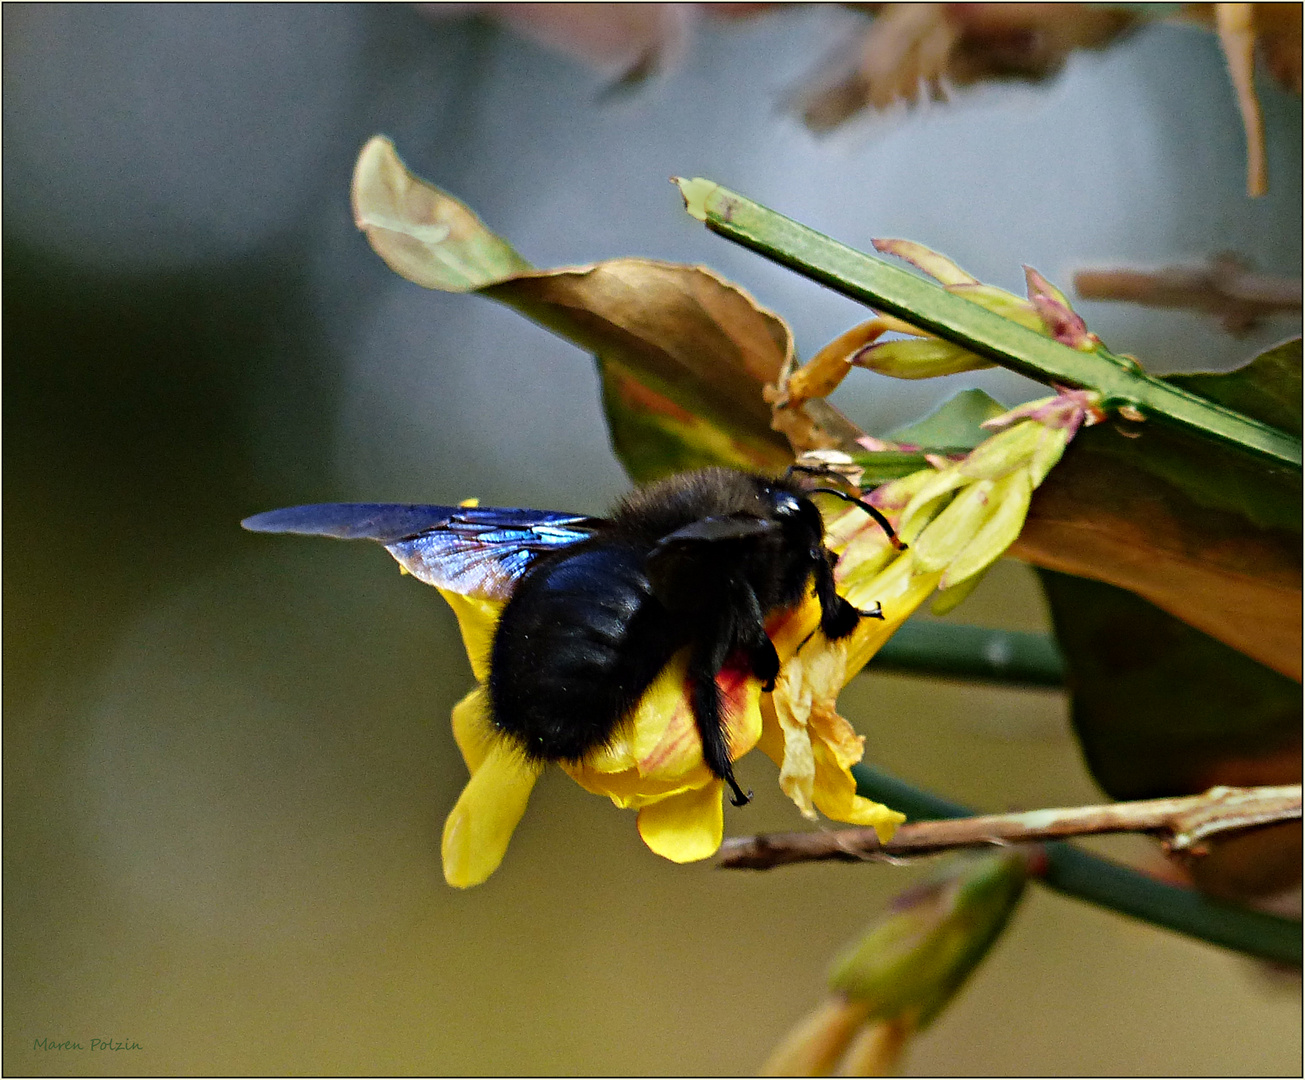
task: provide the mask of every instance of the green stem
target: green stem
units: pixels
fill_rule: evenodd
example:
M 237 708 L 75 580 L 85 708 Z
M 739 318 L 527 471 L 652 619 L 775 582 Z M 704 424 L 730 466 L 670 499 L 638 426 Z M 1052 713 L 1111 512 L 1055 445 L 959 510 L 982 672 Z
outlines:
M 1302 926 L 1300 922 L 1213 901 L 1197 891 L 1164 883 L 1113 862 L 1092 855 L 1064 841 L 1043 843 L 1048 862 L 1039 880 L 1055 891 L 1230 949 L 1287 965 L 1302 965 Z M 857 765 L 853 767 L 858 793 L 902 811 L 911 821 L 971 816 L 974 812 L 867 766 Z
M 870 671 L 898 671 L 940 677 L 1036 687 L 1063 688 L 1065 679 L 1064 660 L 1054 639 L 1043 634 L 996 630 L 973 626 L 912 620 L 905 623 L 879 650 L 866 669 Z
M 706 224 L 708 228 L 876 310 L 893 315 L 1008 368 L 1045 383 L 1093 390 L 1102 395 L 1102 407 L 1113 411 L 1123 406 L 1276 463 L 1301 468 L 1301 440 L 1145 373 L 1134 361 L 1105 351 L 1081 352 L 1010 321 L 876 256 L 862 253 L 706 179 L 677 180 L 690 213 Z

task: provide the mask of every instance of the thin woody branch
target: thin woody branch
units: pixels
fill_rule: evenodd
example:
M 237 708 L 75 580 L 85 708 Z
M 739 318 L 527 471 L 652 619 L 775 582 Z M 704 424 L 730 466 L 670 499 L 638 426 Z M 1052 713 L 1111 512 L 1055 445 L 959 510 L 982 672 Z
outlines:
M 1204 311 L 1219 317 L 1229 332 L 1240 333 L 1253 328 L 1262 317 L 1278 314 L 1299 314 L 1302 307 L 1302 285 L 1300 280 L 1253 272 L 1235 257 L 1225 255 L 1214 258 L 1206 266 L 1175 266 L 1152 271 L 1122 268 L 1078 271 L 1074 278 L 1075 290 L 1082 299 L 1129 302 L 1154 307 Z
M 857 828 L 808 833 L 771 834 L 727 839 L 722 846 L 718 865 L 728 868 L 764 869 L 792 863 L 816 861 L 860 861 L 922 855 L 959 848 L 1049 840 L 1082 835 L 1137 832 L 1158 835 L 1173 849 L 1200 853 L 1205 842 L 1220 834 L 1301 818 L 1302 790 L 1300 785 L 1248 788 L 1215 787 L 1200 795 L 1082 807 L 1037 810 L 1017 813 L 917 822 L 901 826 L 889 843 L 881 844 L 872 828 Z

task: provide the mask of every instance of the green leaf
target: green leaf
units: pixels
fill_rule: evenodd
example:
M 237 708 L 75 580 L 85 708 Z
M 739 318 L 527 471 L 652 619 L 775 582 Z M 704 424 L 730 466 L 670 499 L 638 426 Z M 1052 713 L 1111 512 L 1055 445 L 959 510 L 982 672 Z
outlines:
M 1106 792 L 1117 799 L 1137 799 L 1200 792 L 1216 784 L 1285 783 L 1298 776 L 1302 711 L 1300 684 L 1261 665 L 1131 593 L 1106 584 L 1043 570 L 1040 574 L 1069 674 L 1072 720 L 1090 770 Z
M 972 450 L 993 434 L 981 427 L 982 423 L 1005 413 L 1009 410 L 981 389 L 968 389 L 957 394 L 924 419 L 896 429 L 884 437 L 895 442 L 913 444 L 934 452 L 950 450 Z
M 930 467 L 927 454 L 960 455 L 973 449 L 992 434 L 981 427 L 983 422 L 1009 410 L 981 390 L 972 389 L 958 393 L 927 417 L 889 432 L 884 438 L 895 443 L 919 447 L 917 451 L 899 449 L 872 451 L 853 449 L 849 454 L 864 471 L 862 485 L 869 488 Z
M 1105 428 L 1083 433 L 1077 450 L 1118 458 L 1127 468 L 1145 470 L 1183 492 L 1199 507 L 1238 514 L 1257 528 L 1301 531 L 1302 475 L 1292 468 L 1251 461 L 1243 455 L 1226 453 L 1221 447 L 1154 424 L 1140 424 L 1128 429 L 1132 440 L 1112 439 Z M 1229 373 L 1167 376 L 1165 380 L 1289 432 L 1300 434 L 1302 423 L 1302 339 L 1296 338 L 1264 353 L 1245 366 Z
M 1100 348 L 1084 352 L 1052 340 L 881 259 L 842 244 L 720 185 L 698 179 L 690 181 L 678 180 L 689 213 L 705 223 L 708 228 L 849 297 L 1001 365 L 1049 384 L 1089 389 L 1099 394 L 1107 412 L 1128 407 L 1173 427 L 1213 440 L 1234 452 L 1297 470 L 1301 469 L 1301 438 L 1229 409 L 1146 373 L 1136 362 Z
M 1269 349 L 1241 368 L 1229 373 L 1217 374 L 1204 373 L 1169 375 L 1165 380 L 1241 413 L 1299 436 L 1302 431 L 1302 339 L 1297 337 Z

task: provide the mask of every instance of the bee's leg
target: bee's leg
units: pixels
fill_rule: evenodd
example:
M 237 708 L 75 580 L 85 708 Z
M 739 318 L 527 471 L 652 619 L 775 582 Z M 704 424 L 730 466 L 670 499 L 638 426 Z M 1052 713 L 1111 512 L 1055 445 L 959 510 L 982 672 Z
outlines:
M 813 553 L 815 565 L 815 590 L 821 606 L 821 630 L 829 640 L 838 640 L 851 634 L 858 624 L 863 614 L 836 592 L 834 574 L 829 553 L 822 548 L 818 553 Z
M 763 692 L 772 692 L 780 666 L 779 658 L 773 643 L 766 633 L 764 619 L 759 602 L 751 586 L 741 580 L 736 587 L 736 599 L 738 616 L 736 634 L 739 646 L 746 651 L 754 676 L 763 682 Z
M 751 793 L 744 793 L 735 780 L 726 739 L 722 724 L 719 689 L 715 677 L 736 645 L 732 618 L 725 618 L 714 624 L 711 634 L 703 636 L 692 648 L 687 672 L 692 708 L 703 746 L 703 759 L 712 772 L 732 788 L 731 803 L 736 806 L 745 805 L 751 798 Z

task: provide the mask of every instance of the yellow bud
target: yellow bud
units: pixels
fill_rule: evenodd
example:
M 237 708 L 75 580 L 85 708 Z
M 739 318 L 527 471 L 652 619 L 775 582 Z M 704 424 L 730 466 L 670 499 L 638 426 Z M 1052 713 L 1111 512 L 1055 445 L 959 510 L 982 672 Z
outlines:
M 962 549 L 953 556 L 940 582 L 942 588 L 949 589 L 976 575 L 993 563 L 1017 538 L 1023 526 L 1031 498 L 1032 483 L 1027 469 L 1021 469 L 996 482 L 991 493 L 992 509 L 989 517 Z
M 917 338 L 906 340 L 898 340 L 874 345 L 860 352 L 855 361 L 857 366 L 899 379 L 923 379 L 994 367 L 993 363 L 959 346 L 934 338 Z
M 882 253 L 890 254 L 909 262 L 945 285 L 964 284 L 978 284 L 978 280 L 947 257 L 916 242 L 898 239 L 877 239 L 872 241 L 875 248 Z
M 827 999 L 798 1023 L 775 1049 L 760 1070 L 760 1076 L 828 1076 L 844 1053 L 863 1022 L 869 1007 L 836 995 Z
M 979 572 L 952 586 L 941 588 L 929 610 L 936 616 L 941 616 L 947 614 L 958 606 L 972 593 L 984 576 L 984 572 Z
M 886 512 L 905 509 L 917 493 L 940 473 L 932 468 L 922 468 L 916 472 L 892 481 L 875 490 L 875 504 Z
M 965 476 L 976 479 L 996 479 L 1027 463 L 1037 446 L 1045 429 L 1041 424 L 1026 420 L 1018 423 L 990 438 L 978 447 L 959 465 L 959 469 Z
M 1024 856 L 1017 851 L 955 856 L 938 866 L 930 878 L 898 897 L 884 918 L 854 947 L 839 960 L 831 973 L 830 988 L 868 1007 L 868 1019 L 911 1018 L 922 1030 L 946 1005 L 995 942 L 1022 896 L 1027 872 Z
M 1069 430 L 1063 427 L 1044 427 L 1040 439 L 1030 459 L 1029 470 L 1032 488 L 1038 487 L 1049 472 L 1059 461 L 1069 441 Z
M 1041 318 L 1029 301 L 994 286 L 982 284 L 949 285 L 946 290 L 977 304 L 1016 323 L 1045 335 L 1045 327 Z
M 932 572 L 942 570 L 961 552 L 974 537 L 990 514 L 989 498 L 995 486 L 993 481 L 983 480 L 970 484 L 925 528 L 912 547 L 916 565 L 921 572 Z
M 881 1077 L 894 1075 L 906 1045 L 915 1029 L 915 1025 L 906 1017 L 898 1017 L 891 1020 L 883 1020 L 864 1024 L 853 1038 L 832 1075 L 843 1077 Z
M 920 486 L 904 509 L 898 523 L 899 534 L 909 544 L 914 537 L 937 509 L 939 500 L 967 482 L 958 467 L 951 467 L 933 474 Z

